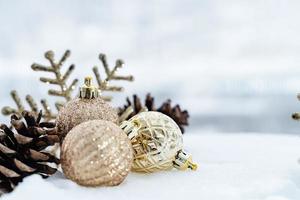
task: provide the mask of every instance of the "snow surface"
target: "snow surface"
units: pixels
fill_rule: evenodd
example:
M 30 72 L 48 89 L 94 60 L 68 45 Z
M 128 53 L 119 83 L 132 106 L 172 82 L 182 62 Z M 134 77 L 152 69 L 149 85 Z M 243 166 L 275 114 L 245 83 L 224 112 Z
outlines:
M 112 199 L 128 199 L 132 200 L 137 199 L 157 199 L 175 199 L 228 200 L 300 200 L 300 166 L 298 160 L 300 156 L 300 137 L 294 135 L 266 134 L 262 135 L 253 133 L 254 134 L 192 134 L 188 133 L 184 135 L 186 148 L 193 154 L 194 159 L 199 165 L 199 169 L 195 172 L 191 171 L 183 172 L 174 170 L 170 171 L 151 174 L 143 174 L 131 173 L 125 181 L 120 186 L 112 187 L 87 188 L 79 186 L 63 177 L 60 173 L 46 180 L 41 179 L 39 176 L 33 176 L 28 178 L 21 184 L 16 189 L 13 193 L 4 196 L 3 199 L 8 200 L 13 200 L 24 199 L 28 200 L 41 199 L 45 200 L 62 199 L 66 200 L 83 199 L 88 200 L 103 199 L 107 200 Z

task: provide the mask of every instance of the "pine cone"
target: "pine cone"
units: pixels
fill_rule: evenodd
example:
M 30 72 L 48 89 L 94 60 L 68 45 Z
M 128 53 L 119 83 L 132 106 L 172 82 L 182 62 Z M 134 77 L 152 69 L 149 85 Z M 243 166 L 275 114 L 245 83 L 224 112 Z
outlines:
M 24 123 L 22 119 L 16 115 L 11 115 L 11 129 L 4 124 L 0 125 L 0 194 L 2 193 L 11 192 L 18 183 L 22 182 L 23 178 L 32 174 L 39 174 L 44 178 L 45 178 L 53 174 L 58 170 L 53 167 L 59 165 L 59 159 L 44 150 L 60 141 L 56 134 L 55 123 L 49 122 L 40 122 L 42 115 L 41 111 L 37 117 L 31 112 L 24 111 L 22 115 L 26 123 Z M 50 162 L 54 166 L 48 166 Z
M 132 117 L 138 113 L 144 108 L 147 108 L 149 112 L 150 111 L 157 111 L 167 115 L 173 119 L 181 129 L 182 133 L 184 133 L 184 126 L 188 126 L 188 122 L 189 114 L 187 110 L 182 111 L 179 105 L 175 105 L 173 108 L 171 105 L 171 101 L 170 99 L 166 101 L 157 109 L 156 108 L 154 102 L 154 97 L 152 97 L 150 93 L 148 93 L 145 100 L 145 104 L 143 105 L 140 99 L 137 95 L 133 95 L 133 103 L 127 96 L 126 102 L 127 100 L 127 104 L 122 107 L 124 108 L 119 108 L 119 116 L 121 116 L 125 111 L 128 107 L 132 106 L 134 111 L 129 115 L 128 119 Z

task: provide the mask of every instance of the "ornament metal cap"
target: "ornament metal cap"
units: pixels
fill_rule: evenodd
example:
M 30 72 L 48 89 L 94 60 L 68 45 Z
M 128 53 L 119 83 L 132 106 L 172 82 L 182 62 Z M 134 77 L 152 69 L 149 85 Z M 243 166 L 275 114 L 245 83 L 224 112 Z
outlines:
M 185 170 L 189 168 L 190 169 L 194 171 L 197 170 L 197 164 L 193 163 L 192 158 L 192 156 L 188 154 L 188 153 L 183 150 L 180 150 L 175 157 L 175 161 L 173 162 L 173 166 L 178 169 L 181 170 Z
M 86 99 L 91 99 L 99 97 L 99 92 L 98 88 L 92 85 L 92 77 L 88 76 L 89 77 L 85 77 L 84 84 L 80 89 L 79 98 Z

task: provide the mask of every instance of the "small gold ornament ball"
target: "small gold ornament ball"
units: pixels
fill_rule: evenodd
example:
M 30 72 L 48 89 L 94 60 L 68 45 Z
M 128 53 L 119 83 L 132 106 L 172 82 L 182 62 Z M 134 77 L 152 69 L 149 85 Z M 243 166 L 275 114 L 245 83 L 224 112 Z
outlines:
M 101 98 L 99 89 L 92 85 L 92 77 L 86 77 L 84 81 L 84 85 L 80 86 L 79 97 L 68 102 L 60 111 L 56 120 L 57 128 L 57 134 L 60 136 L 61 142 L 67 134 L 72 128 L 81 123 L 86 121 L 93 120 L 104 120 L 113 122 L 118 124 L 118 116 L 117 111 L 113 108 Z
M 56 120 L 57 126 L 57 132 L 62 140 L 72 128 L 81 123 L 86 121 L 93 120 L 98 120 L 96 119 L 110 121 L 114 123 L 118 123 L 118 116 L 117 111 L 113 108 L 100 97 L 89 99 L 81 98 L 77 98 L 68 102 L 60 111 Z
M 177 124 L 169 117 L 159 112 L 150 111 L 152 112 L 142 112 L 136 115 L 127 121 L 123 122 L 121 126 L 125 131 L 128 135 L 131 140 L 134 152 L 134 161 L 132 166 L 132 170 L 138 172 L 153 172 L 163 170 L 167 170 L 173 168 L 174 164 L 173 164 L 176 159 L 176 155 L 182 150 L 183 146 L 183 140 L 181 131 Z
M 113 186 L 118 185 L 123 181 L 130 171 L 133 159 L 133 153 L 131 143 L 127 136 L 121 128 L 113 123 L 108 121 L 98 120 L 94 120 L 82 123 L 72 129 L 63 142 L 61 150 L 61 163 L 63 171 L 66 177 L 81 185 L 93 187 L 98 186 Z

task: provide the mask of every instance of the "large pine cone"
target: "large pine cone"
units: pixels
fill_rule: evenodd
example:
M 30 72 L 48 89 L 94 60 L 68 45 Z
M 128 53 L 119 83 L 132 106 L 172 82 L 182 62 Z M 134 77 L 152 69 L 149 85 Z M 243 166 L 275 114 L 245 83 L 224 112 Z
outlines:
M 127 100 L 127 104 L 122 107 L 124 108 L 119 108 L 119 116 L 121 116 L 125 111 L 128 107 L 132 106 L 133 110 L 134 110 L 126 119 L 126 120 L 132 117 L 138 113 L 145 108 L 149 111 L 157 111 L 167 115 L 173 119 L 177 124 L 183 133 L 184 133 L 184 126 L 188 126 L 188 122 L 189 114 L 187 110 L 182 111 L 179 105 L 178 104 L 173 107 L 172 107 L 170 98 L 162 104 L 158 109 L 156 109 L 154 101 L 154 97 L 152 97 L 150 93 L 148 93 L 145 99 L 145 103 L 143 105 L 140 99 L 137 95 L 133 95 L 133 103 L 127 96 L 126 102 Z
M 30 112 L 25 111 L 21 114 L 25 120 L 25 122 L 16 115 L 11 115 L 11 124 L 12 128 L 10 128 L 4 124 L 0 125 L 0 194 L 2 193 L 11 192 L 18 183 L 22 182 L 23 178 L 32 174 L 39 174 L 45 178 L 53 174 L 58 170 L 56 168 L 60 160 L 53 155 L 45 151 L 46 148 L 60 141 L 56 134 L 55 123 L 47 122 L 40 123 L 42 112 L 37 116 Z M 48 166 L 50 162 L 54 166 Z

